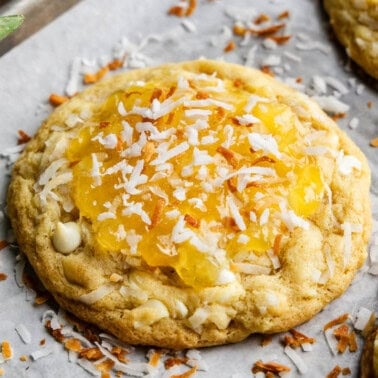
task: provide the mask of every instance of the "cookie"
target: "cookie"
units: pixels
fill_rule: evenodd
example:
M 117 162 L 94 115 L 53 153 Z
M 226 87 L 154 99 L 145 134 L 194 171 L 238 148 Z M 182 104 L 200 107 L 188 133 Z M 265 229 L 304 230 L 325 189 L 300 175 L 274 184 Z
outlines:
M 345 291 L 365 259 L 371 224 L 369 195 L 370 175 L 366 159 L 360 150 L 312 100 L 259 71 L 230 63 L 200 60 L 126 72 L 96 84 L 57 108 L 42 125 L 14 166 L 8 194 L 8 210 L 18 243 L 45 286 L 61 306 L 84 320 L 97 325 L 128 343 L 174 348 L 198 347 L 237 342 L 254 333 L 273 333 L 287 330 L 311 318 L 327 304 Z
M 364 347 L 361 358 L 360 367 L 361 371 L 359 376 L 362 378 L 378 377 L 378 329 L 376 326 L 369 334 L 366 339 Z
M 368 73 L 375 78 L 378 78 L 378 0 L 324 0 L 324 5 L 326 10 L 330 17 L 330 21 L 336 35 L 341 44 L 345 47 L 348 55 Z

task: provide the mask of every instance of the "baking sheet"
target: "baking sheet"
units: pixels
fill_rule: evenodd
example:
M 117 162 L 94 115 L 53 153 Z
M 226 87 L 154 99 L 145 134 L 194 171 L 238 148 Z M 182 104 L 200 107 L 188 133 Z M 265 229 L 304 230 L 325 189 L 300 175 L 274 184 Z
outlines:
M 1 125 L 0 153 L 7 152 L 8 148 L 16 145 L 18 128 L 33 134 L 51 109 L 46 100 L 51 92 L 63 93 L 68 81 L 73 60 L 80 57 L 89 65 L 93 63 L 99 65 L 112 59 L 114 46 L 120 46 L 132 52 L 133 66 L 157 64 L 170 61 L 180 61 L 204 57 L 240 63 L 252 63 L 259 67 L 271 55 L 279 56 L 281 60 L 278 67 L 272 67 L 281 77 L 302 78 L 303 88 L 309 88 L 313 75 L 330 76 L 338 79 L 350 90 L 339 99 L 351 106 L 345 118 L 338 121 L 341 126 L 367 155 L 373 172 L 372 200 L 373 204 L 374 228 L 378 232 L 378 151 L 369 146 L 369 140 L 377 136 L 378 112 L 376 101 L 377 84 L 348 62 L 343 50 L 338 47 L 329 30 L 326 16 L 318 3 L 312 0 L 272 1 L 246 0 L 222 1 L 200 1 L 194 14 L 184 26 L 183 19 L 166 15 L 168 8 L 176 4 L 174 0 L 113 0 L 109 2 L 98 0 L 85 0 L 36 34 L 0 58 L 0 103 Z M 34 306 L 27 298 L 26 290 L 17 285 L 14 278 L 17 251 L 8 247 L 0 251 L 0 271 L 7 274 L 8 278 L 0 283 L 0 340 L 10 340 L 14 350 L 14 358 L 2 364 L 6 377 L 86 377 L 91 375 L 77 365 L 68 361 L 67 352 L 47 334 L 41 322 L 41 316 L 50 305 Z M 312 352 L 298 352 L 311 371 L 305 376 L 324 377 L 336 364 L 352 369 L 352 376 L 357 376 L 362 339 L 358 338 L 359 352 L 332 356 L 321 330 L 328 321 L 346 312 L 354 315 L 361 305 L 378 312 L 378 277 L 370 274 L 363 268 L 347 292 L 309 322 L 297 329 L 317 340 Z M 283 352 L 283 348 L 279 341 L 283 335 L 275 335 L 271 344 L 262 349 L 259 337 L 253 336 L 239 344 L 205 349 L 200 351 L 209 371 L 195 373 L 199 377 L 250 377 L 252 364 L 258 360 L 268 361 L 275 360 L 292 368 L 291 377 L 299 376 L 298 370 Z M 249 19 L 262 12 L 275 16 L 286 10 L 291 11 L 286 31 L 294 36 L 288 44 L 275 50 L 268 50 L 261 46 L 261 40 L 253 39 L 241 46 L 239 38 L 237 49 L 225 54 L 223 49 L 231 38 L 229 31 L 234 21 L 225 13 L 238 14 Z M 4 209 L 9 165 L 16 155 L 8 155 L 0 160 L 0 198 Z M 21 362 L 19 357 L 50 346 L 54 353 L 40 360 Z M 22 322 L 32 334 L 32 341 L 28 345 L 22 342 L 14 328 Z M 10 238 L 7 221 L 1 221 L 0 238 Z M 308 51 L 298 50 L 297 45 L 316 41 L 315 48 Z M 146 349 L 137 348 L 134 359 L 144 360 Z M 358 127 L 352 130 L 348 125 L 355 116 L 359 121 Z M 290 59 L 284 52 L 290 52 L 301 58 L 301 62 Z M 160 371 L 156 376 L 169 376 L 169 372 Z M 251 59 L 253 46 L 256 46 L 255 59 Z M 42 338 L 46 340 L 45 346 L 39 345 Z M 372 102 L 372 108 L 368 108 L 367 103 Z

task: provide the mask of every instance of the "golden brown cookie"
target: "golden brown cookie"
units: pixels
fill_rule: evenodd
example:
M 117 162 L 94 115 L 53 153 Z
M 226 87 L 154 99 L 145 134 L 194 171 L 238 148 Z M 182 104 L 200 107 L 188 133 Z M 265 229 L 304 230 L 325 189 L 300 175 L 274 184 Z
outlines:
M 378 327 L 375 327 L 368 335 L 366 339 L 364 347 L 361 358 L 360 369 L 361 369 L 360 376 L 362 378 L 373 378 L 378 376 Z
M 378 0 L 324 0 L 324 6 L 330 17 L 330 21 L 335 33 L 341 44 L 345 46 L 348 55 L 373 77 L 378 78 Z
M 311 318 L 327 304 L 345 291 L 364 260 L 371 226 L 369 195 L 370 173 L 365 157 L 356 146 L 318 106 L 306 96 L 256 70 L 228 63 L 200 60 L 127 72 L 94 85 L 55 110 L 43 124 L 14 167 L 8 198 L 9 215 L 19 244 L 44 284 L 62 306 L 84 320 L 94 323 L 129 343 L 181 348 L 236 342 L 255 332 L 270 333 L 287 330 Z

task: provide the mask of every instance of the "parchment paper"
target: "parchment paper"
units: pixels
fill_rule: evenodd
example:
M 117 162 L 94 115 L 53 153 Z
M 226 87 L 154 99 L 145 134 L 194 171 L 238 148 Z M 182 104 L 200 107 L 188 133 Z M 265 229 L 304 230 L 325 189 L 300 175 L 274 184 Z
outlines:
M 172 0 L 111 0 L 85 0 L 0 59 L 0 153 L 16 145 L 18 128 L 33 134 L 51 109 L 46 101 L 51 92 L 63 93 L 67 83 L 72 62 L 77 57 L 85 58 L 87 65 L 93 60 L 98 64 L 111 60 L 113 47 L 124 37 L 123 46 L 134 52 L 134 66 L 192 59 L 204 57 L 243 63 L 254 44 L 257 48 L 254 63 L 258 66 L 271 54 L 281 56 L 282 77 L 302 78 L 304 87 L 308 88 L 314 75 L 337 77 L 350 91 L 341 97 L 342 101 L 350 105 L 348 115 L 338 122 L 368 156 L 373 173 L 373 193 L 378 194 L 378 150 L 369 146 L 369 140 L 377 135 L 378 112 L 376 101 L 376 82 L 367 78 L 355 65 L 350 65 L 344 52 L 334 40 L 328 26 L 328 21 L 319 3 L 313 0 L 263 1 L 256 0 L 210 1 L 202 0 L 186 27 L 181 24 L 183 19 L 166 15 L 168 8 L 176 3 Z M 9 339 L 14 350 L 14 358 L 2 364 L 6 377 L 86 377 L 90 375 L 74 363 L 69 363 L 66 351 L 48 335 L 41 323 L 41 314 L 48 309 L 48 305 L 35 306 L 26 299 L 25 289 L 18 287 L 13 276 L 17 251 L 8 248 L 0 251 L 0 271 L 7 274 L 8 278 L 0 283 L 0 341 Z M 309 322 L 297 329 L 317 339 L 312 352 L 298 352 L 309 367 L 308 377 L 324 377 L 336 364 L 352 368 L 352 376 L 357 376 L 362 339 L 358 338 L 359 352 L 332 356 L 321 331 L 328 321 L 346 312 L 354 315 L 361 305 L 378 312 L 378 277 L 367 273 L 363 268 L 347 292 Z M 259 337 L 253 336 L 239 344 L 205 349 L 200 352 L 209 367 L 208 372 L 197 372 L 197 377 L 250 377 L 252 364 L 257 360 L 270 361 L 274 360 L 292 367 L 291 377 L 300 376 L 296 368 L 284 353 L 279 341 L 282 335 L 276 335 L 270 345 L 261 348 Z M 231 38 L 225 26 L 231 29 L 234 21 L 224 13 L 230 7 L 249 18 L 262 12 L 275 16 L 285 10 L 290 10 L 287 31 L 294 36 L 288 44 L 275 50 L 267 50 L 255 39 L 227 54 L 222 50 Z M 4 209 L 10 162 L 16 155 L 0 159 L 0 200 Z M 19 357 L 50 346 L 54 348 L 53 354 L 41 360 L 21 362 Z M 32 334 L 31 344 L 23 343 L 14 328 L 22 322 Z M 320 50 L 303 51 L 296 49 L 296 44 L 307 40 L 322 43 Z M 378 230 L 378 198 L 372 194 L 375 230 Z M 0 238 L 10 238 L 7 222 L 4 218 L 1 222 Z M 352 117 L 359 117 L 359 126 L 353 130 L 347 126 Z M 295 62 L 283 54 L 288 51 L 300 57 L 302 62 Z M 136 353 L 143 360 L 146 350 L 139 348 Z M 370 100 L 374 104 L 370 110 L 366 105 Z M 46 346 L 39 345 L 41 339 L 46 339 Z M 145 47 L 137 51 L 142 42 Z

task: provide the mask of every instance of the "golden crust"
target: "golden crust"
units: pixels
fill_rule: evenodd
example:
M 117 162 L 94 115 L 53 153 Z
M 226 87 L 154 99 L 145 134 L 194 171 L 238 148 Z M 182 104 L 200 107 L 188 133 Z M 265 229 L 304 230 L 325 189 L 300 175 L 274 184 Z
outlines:
M 324 0 L 324 6 L 330 17 L 330 22 L 339 41 L 346 49 L 348 55 L 368 73 L 375 78 L 378 78 L 378 2 L 375 0 Z
M 326 305 L 345 291 L 366 258 L 366 245 L 370 236 L 371 222 L 369 195 L 370 174 L 366 158 L 357 147 L 318 106 L 307 97 L 280 83 L 259 71 L 241 66 L 213 61 L 200 60 L 128 72 L 101 82 L 81 93 L 55 110 L 43 124 L 15 165 L 8 194 L 9 215 L 19 244 L 43 283 L 60 305 L 86 321 L 96 324 L 128 343 L 174 348 L 198 347 L 237 342 L 254 333 L 273 333 L 287 330 L 310 319 Z M 226 305 L 214 299 L 210 306 L 221 313 L 227 311 L 231 319 L 227 327 L 221 329 L 211 322 L 204 324 L 202 331 L 196 331 L 189 327 L 186 316 L 170 316 L 138 329 L 134 327 L 135 315 L 131 310 L 142 303 L 137 299 L 123 296 L 115 289 L 95 303 L 88 305 L 81 302 L 80 296 L 109 283 L 109 276 L 115 272 L 135 283 L 147 296 L 163 303 L 172 315 L 175 311 L 175 302 L 180 301 L 185 303 L 190 315 L 205 302 L 209 295 L 216 297 L 224 293 L 205 289 L 200 291 L 174 284 L 169 274 L 155 270 L 140 272 L 134 270 L 122 271 L 119 255 L 111 253 L 105 256 L 97 252 L 92 239 L 90 224 L 74 212 L 70 214 L 63 211 L 60 203 L 49 199 L 47 208 L 42 205 L 33 187 L 46 166 L 45 159 L 54 152 L 46 143 L 56 125 L 62 125 L 69 115 L 88 107 L 94 108 L 103 102 L 114 91 L 124 88 L 130 81 L 137 80 L 149 81 L 167 74 L 177 78 L 185 71 L 211 74 L 216 72 L 218 77 L 244 81 L 247 89 L 263 88 L 265 95 L 288 105 L 301 121 L 312 125 L 313 130 L 325 130 L 338 138 L 338 149 L 357 158 L 361 163 L 361 170 L 345 177 L 339 174 L 333 161 L 320 162 L 324 176 L 333 194 L 331 209 L 326 198 L 317 214 L 311 218 L 310 230 L 294 229 L 281 255 L 281 269 L 273 275 L 241 275 L 238 287 L 231 290 L 232 301 Z M 59 221 L 73 221 L 79 222 L 82 229 L 83 243 L 72 255 L 64 255 L 56 252 L 51 242 L 51 237 L 55 224 Z M 347 266 L 343 265 L 344 243 L 340 226 L 345 220 L 362 226 L 362 233 L 352 233 L 352 253 Z M 325 271 L 327 266 L 325 252 L 328 247 L 336 270 L 324 285 L 312 280 L 314 269 Z M 272 293 L 279 303 L 270 307 L 268 298 Z M 269 311 L 261 310 L 267 302 Z M 66 270 L 72 270 L 68 276 Z

